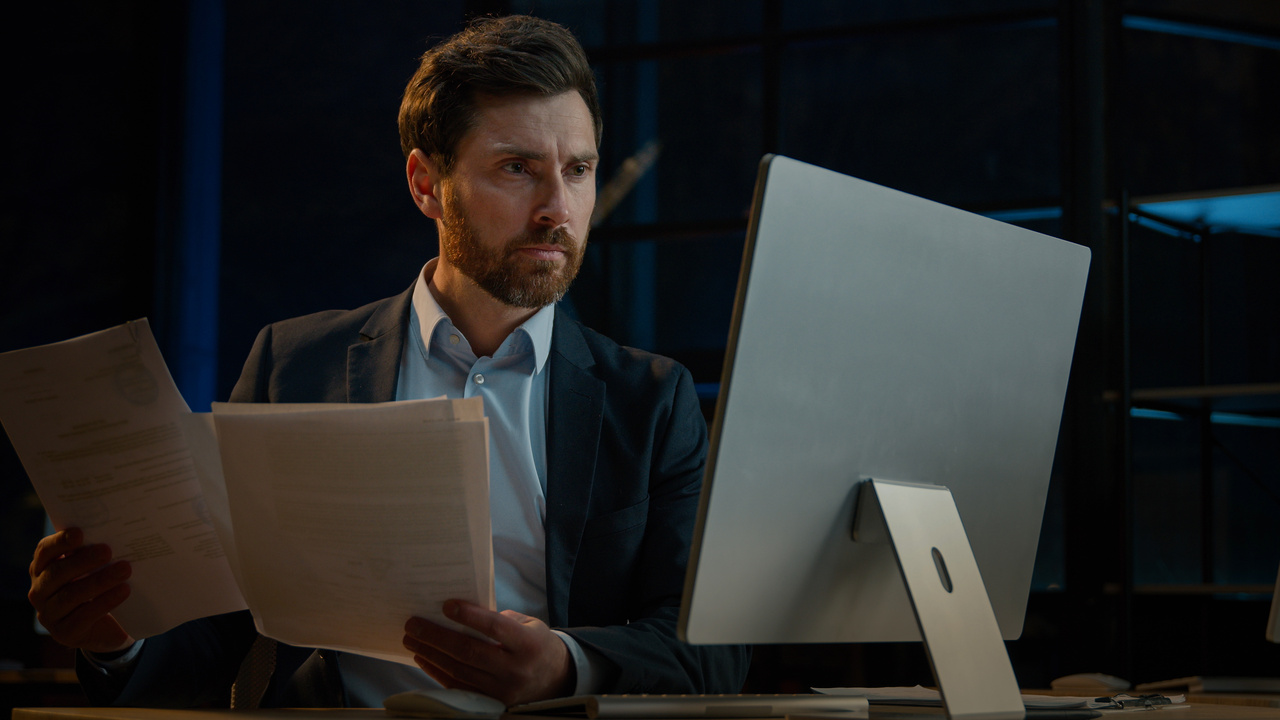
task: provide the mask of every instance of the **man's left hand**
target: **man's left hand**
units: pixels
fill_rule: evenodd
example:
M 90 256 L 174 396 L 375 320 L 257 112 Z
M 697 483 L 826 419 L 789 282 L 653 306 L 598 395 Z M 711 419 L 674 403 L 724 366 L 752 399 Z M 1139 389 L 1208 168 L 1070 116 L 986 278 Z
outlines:
M 495 612 L 465 601 L 449 600 L 443 606 L 445 616 L 482 634 L 491 641 L 470 636 L 418 617 L 411 618 L 405 625 L 404 646 L 415 654 L 415 661 L 426 673 L 446 687 L 473 691 L 501 700 L 508 706 L 567 695 L 572 692 L 576 678 L 574 666 L 564 642 L 541 621 L 511 610 Z

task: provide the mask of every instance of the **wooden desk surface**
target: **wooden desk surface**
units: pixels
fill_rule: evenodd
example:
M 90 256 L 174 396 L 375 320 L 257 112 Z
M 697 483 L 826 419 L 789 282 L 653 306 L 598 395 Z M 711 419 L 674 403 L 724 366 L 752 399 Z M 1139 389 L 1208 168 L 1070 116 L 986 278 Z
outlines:
M 223 709 L 197 710 L 134 708 L 73 707 L 66 708 L 51 707 L 47 708 L 15 708 L 12 713 L 12 720 L 374 720 L 388 717 L 383 709 L 287 709 L 239 710 L 235 711 Z
M 60 684 L 73 685 L 79 683 L 74 669 L 66 668 L 36 668 L 34 669 L 10 670 L 0 670 L 0 684 Z
M 382 709 L 285 709 L 246 711 L 214 710 L 180 710 L 133 708 L 15 708 L 11 720 L 374 720 L 388 717 Z M 1133 720 L 1150 717 L 1148 713 L 1168 713 L 1168 717 L 1159 720 L 1280 720 L 1280 709 L 1273 708 L 1191 703 L 1189 707 L 1146 711 L 1132 711 L 1112 714 L 1119 720 Z M 872 707 L 871 720 L 909 720 L 915 718 L 944 718 L 940 710 L 931 711 L 920 708 L 894 708 Z M 530 716 L 507 716 L 526 718 Z

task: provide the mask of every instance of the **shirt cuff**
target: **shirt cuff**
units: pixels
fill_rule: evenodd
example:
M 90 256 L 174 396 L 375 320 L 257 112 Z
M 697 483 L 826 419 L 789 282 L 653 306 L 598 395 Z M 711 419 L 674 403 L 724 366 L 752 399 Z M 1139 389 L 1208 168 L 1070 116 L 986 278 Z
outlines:
M 576 670 L 576 683 L 573 696 L 577 696 L 595 694 L 599 692 L 599 685 L 602 674 L 601 669 L 606 666 L 606 661 L 596 651 L 584 647 L 569 635 L 558 630 L 552 631 L 561 638 L 569 652 Z
M 142 648 L 144 640 L 136 640 L 133 645 L 122 653 L 117 655 L 108 654 L 104 655 L 82 650 L 80 652 L 92 668 L 105 675 L 129 668 L 133 663 Z

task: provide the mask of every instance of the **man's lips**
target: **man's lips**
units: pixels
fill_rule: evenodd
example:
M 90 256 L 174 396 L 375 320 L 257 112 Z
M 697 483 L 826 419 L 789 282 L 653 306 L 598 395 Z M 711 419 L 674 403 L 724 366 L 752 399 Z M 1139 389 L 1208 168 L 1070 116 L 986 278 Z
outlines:
M 544 260 L 556 260 L 564 257 L 566 251 L 563 246 L 556 244 L 540 244 L 518 248 L 517 252 L 535 259 Z

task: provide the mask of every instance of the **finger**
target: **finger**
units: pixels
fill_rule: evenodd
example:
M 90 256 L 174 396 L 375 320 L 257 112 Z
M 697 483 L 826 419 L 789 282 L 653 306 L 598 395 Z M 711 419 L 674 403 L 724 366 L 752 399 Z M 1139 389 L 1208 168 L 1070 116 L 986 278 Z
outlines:
M 512 617 L 527 618 L 529 617 L 510 610 L 496 612 L 470 602 L 458 600 L 447 600 L 443 606 L 443 613 L 450 619 L 476 631 L 504 645 L 509 641 L 518 641 L 521 627 L 521 621 Z
M 497 617 L 490 617 L 493 613 L 473 604 L 470 608 L 462 608 L 462 615 L 473 613 L 490 621 L 489 627 L 484 632 L 498 642 L 509 652 L 518 654 L 534 648 L 541 639 L 542 632 L 549 629 L 544 622 L 537 618 L 509 609 L 496 613 Z
M 43 570 L 35 578 L 38 582 L 60 586 L 103 567 L 111 561 L 112 555 L 110 547 L 104 544 L 95 544 L 75 548 L 48 563 Z
M 46 599 L 36 609 L 55 621 L 70 614 L 82 606 L 92 603 L 98 597 L 123 585 L 131 576 L 131 565 L 126 562 L 116 562 L 64 585 Z
M 507 609 L 500 612 L 499 614 L 503 616 L 511 619 L 522 625 L 527 625 L 530 621 L 539 622 L 536 618 L 532 617 L 511 609 Z
M 57 621 L 49 622 L 42 616 L 37 616 L 56 641 L 70 647 L 83 648 L 93 651 L 111 651 L 127 645 L 133 641 L 115 619 L 109 613 L 130 597 L 131 589 L 128 585 L 118 585 L 78 606 Z
M 45 571 L 33 579 L 28 598 L 38 610 L 63 592 L 79 593 L 82 601 L 125 578 L 131 573 L 131 565 L 126 561 L 110 562 L 110 550 L 104 545 L 97 545 L 75 550 L 69 555 L 50 564 Z
M 458 688 L 458 682 L 452 676 L 420 654 L 415 653 L 414 658 L 415 663 L 430 677 L 444 687 L 449 688 Z
M 43 571 L 33 577 L 27 599 L 40 610 L 42 604 L 72 582 L 102 569 L 112 559 L 109 546 L 99 544 L 74 549 L 61 557 L 47 564 Z
M 406 642 L 406 647 L 414 653 L 414 660 L 422 669 L 446 687 L 470 689 L 490 695 L 490 688 L 496 683 L 496 677 L 483 665 L 477 665 L 458 658 L 447 652 L 427 644 Z
M 501 652 L 500 646 L 481 638 L 477 638 L 418 617 L 413 617 L 405 625 L 405 647 L 416 652 L 420 649 L 442 653 L 459 662 L 475 667 L 484 667 L 497 660 Z
M 414 659 L 416 663 L 426 674 L 446 688 L 463 690 L 493 697 L 498 697 L 494 692 L 491 679 L 484 683 L 473 684 L 465 682 L 453 676 L 441 668 L 435 665 L 422 656 L 415 655 Z
M 29 569 L 29 575 L 33 578 L 39 575 L 56 559 L 80 546 L 83 542 L 83 532 L 78 528 L 73 527 L 55 533 L 40 540 L 37 545 Z
M 529 630 L 536 630 L 549 629 L 545 622 L 535 617 L 523 614 L 513 610 L 504 610 L 500 614 L 510 619 L 517 624 L 512 628 L 517 631 L 517 635 L 520 642 L 524 642 L 530 635 Z

